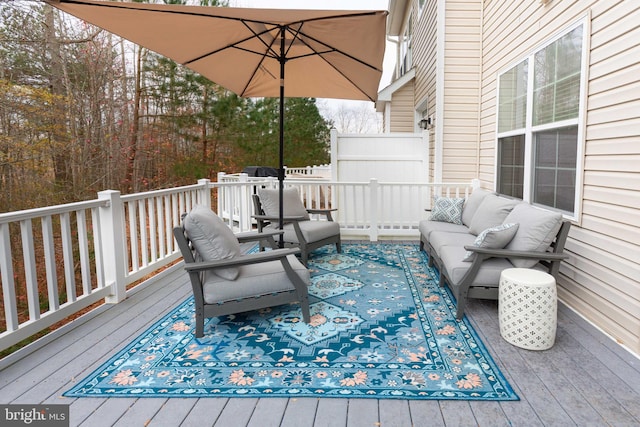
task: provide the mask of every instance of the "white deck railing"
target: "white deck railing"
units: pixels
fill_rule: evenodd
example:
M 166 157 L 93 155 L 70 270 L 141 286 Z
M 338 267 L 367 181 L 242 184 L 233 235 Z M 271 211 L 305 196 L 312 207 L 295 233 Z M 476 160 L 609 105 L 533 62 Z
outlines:
M 243 174 L 230 175 L 220 174 L 216 183 L 201 179 L 196 185 L 122 196 L 117 190 L 100 192 L 96 200 L 0 214 L 0 277 L 2 284 L 2 307 L 0 329 L 0 351 L 5 349 L 73 315 L 102 300 L 107 303 L 116 303 L 125 299 L 133 284 L 156 274 L 181 258 L 172 236 L 172 228 L 180 222 L 180 215 L 197 203 L 212 207 L 234 231 L 247 231 L 253 229 L 251 196 L 258 186 L 278 187 L 276 178 L 250 178 Z M 317 178 L 305 179 L 287 178 L 285 185 L 298 187 L 307 208 L 336 207 L 334 218 L 340 223 L 343 239 L 358 238 L 376 241 L 379 237 L 418 238 L 418 222 L 426 216 L 433 194 L 465 196 L 472 188 L 472 183 L 424 184 L 418 183 L 334 182 Z

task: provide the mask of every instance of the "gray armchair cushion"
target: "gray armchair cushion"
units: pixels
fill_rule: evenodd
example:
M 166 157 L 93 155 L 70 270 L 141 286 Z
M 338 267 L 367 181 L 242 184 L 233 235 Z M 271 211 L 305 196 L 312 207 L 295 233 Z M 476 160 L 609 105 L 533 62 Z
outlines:
M 465 201 L 464 208 L 462 214 L 462 223 L 468 227 L 470 226 L 473 217 L 481 203 L 487 195 L 492 194 L 490 191 L 480 188 L 476 188 L 469 196 Z
M 238 268 L 239 274 L 235 280 L 228 280 L 213 274 L 209 271 L 205 272 L 205 277 L 203 281 L 203 292 L 205 303 L 210 304 L 256 297 L 280 292 L 295 291 L 294 286 L 288 278 L 280 260 L 260 263 L 244 265 Z M 287 259 L 295 272 L 305 283 L 309 283 L 310 273 L 294 255 L 288 255 Z
M 204 206 L 196 205 L 183 219 L 184 228 L 196 250 L 204 261 L 212 261 L 233 258 L 241 253 L 239 243 L 233 233 L 221 219 L 210 209 Z M 232 267 L 216 270 L 216 274 L 228 280 L 233 280 L 238 276 L 239 272 L 238 268 Z
M 489 228 L 501 225 L 507 216 L 520 201 L 508 199 L 491 194 L 485 196 L 472 218 L 469 228 L 470 233 L 476 235 Z M 508 221 L 511 222 L 520 222 L 518 221 Z
M 515 207 L 508 215 L 505 219 L 505 222 L 510 222 L 519 223 L 520 225 L 514 237 L 505 248 L 509 250 L 538 251 L 541 252 L 547 250 L 558 232 L 562 224 L 562 214 L 558 212 L 553 212 L 537 208 L 526 203 L 522 202 Z M 515 258 L 510 261 L 517 267 L 526 268 L 534 266 L 537 262 L 536 260 L 518 259 Z
M 291 187 L 283 189 L 283 216 L 302 217 L 309 219 L 308 213 L 300 198 L 297 188 Z M 273 217 L 279 217 L 279 189 L 270 189 L 262 188 L 257 190 L 265 215 Z
M 474 242 L 474 246 L 492 249 L 502 249 L 512 240 L 518 230 L 519 224 L 515 223 L 506 223 L 499 226 L 489 228 L 478 234 Z M 473 251 L 466 251 L 463 261 L 469 262 L 472 261 L 475 255 Z
M 429 219 L 432 221 L 438 221 L 456 224 L 462 224 L 462 212 L 465 199 L 463 198 L 454 198 L 440 197 L 436 196 L 434 199 L 434 205 Z
M 302 221 L 298 223 L 303 236 L 306 242 L 316 242 L 336 235 L 340 233 L 340 226 L 338 223 L 330 221 L 317 221 Z M 293 224 L 286 224 L 283 228 L 284 232 L 283 241 L 288 242 L 299 243 Z M 272 224 L 264 228 L 268 230 L 276 230 L 280 228 L 276 224 Z

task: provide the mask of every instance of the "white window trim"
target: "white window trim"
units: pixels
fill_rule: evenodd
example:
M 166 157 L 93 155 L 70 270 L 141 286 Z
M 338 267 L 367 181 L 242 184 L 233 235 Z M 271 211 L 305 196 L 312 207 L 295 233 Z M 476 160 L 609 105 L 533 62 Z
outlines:
M 582 215 L 582 202 L 584 175 L 584 161 L 586 126 L 586 109 L 589 63 L 591 23 L 590 13 L 565 28 L 518 60 L 499 72 L 497 76 L 495 140 L 494 177 L 494 190 L 498 190 L 498 180 L 499 156 L 498 143 L 500 138 L 525 134 L 525 149 L 523 187 L 523 200 L 532 203 L 533 159 L 533 133 L 548 129 L 555 129 L 566 126 L 577 126 L 576 182 L 574 206 L 574 213 L 562 212 L 566 218 L 580 222 Z M 583 26 L 582 43 L 580 94 L 580 102 L 577 118 L 535 126 L 533 126 L 533 83 L 534 75 L 533 71 L 535 54 L 558 40 L 581 25 Z M 500 79 L 502 75 L 528 58 L 527 108 L 526 123 L 524 128 L 502 132 L 498 132 L 499 114 L 497 103 L 500 95 Z M 546 209 L 555 209 L 545 205 L 539 206 Z

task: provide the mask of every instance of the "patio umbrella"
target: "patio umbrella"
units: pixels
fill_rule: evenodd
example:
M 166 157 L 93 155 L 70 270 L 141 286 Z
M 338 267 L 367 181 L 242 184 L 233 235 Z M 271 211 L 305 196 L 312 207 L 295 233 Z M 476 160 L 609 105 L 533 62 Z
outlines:
M 284 169 L 284 97 L 332 98 L 376 101 L 381 76 L 386 34 L 386 11 L 341 11 L 233 8 L 82 0 L 45 0 L 52 6 L 111 32 L 182 64 L 242 97 L 280 97 L 279 136 L 279 188 L 283 189 Z M 280 224 L 282 225 L 283 204 L 280 196 Z

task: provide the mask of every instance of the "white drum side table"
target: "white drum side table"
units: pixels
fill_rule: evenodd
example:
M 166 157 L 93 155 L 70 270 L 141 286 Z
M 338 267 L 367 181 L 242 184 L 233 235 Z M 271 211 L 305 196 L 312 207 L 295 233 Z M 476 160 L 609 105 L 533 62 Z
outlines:
M 554 277 L 541 271 L 522 268 L 512 268 L 502 271 L 499 286 L 499 322 L 501 335 L 505 340 L 514 345 L 528 350 L 545 350 L 551 348 L 555 342 L 557 323 L 557 291 Z

